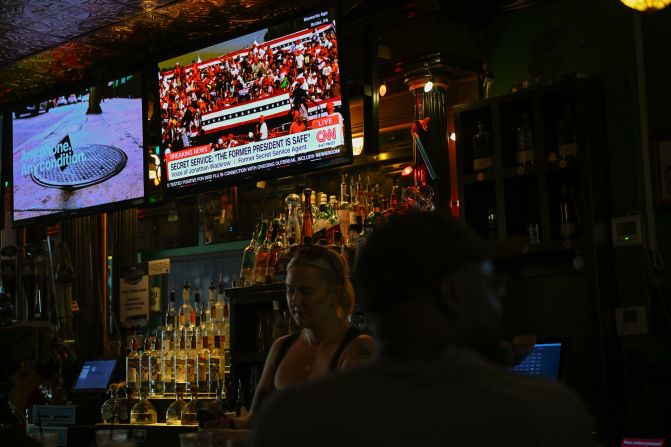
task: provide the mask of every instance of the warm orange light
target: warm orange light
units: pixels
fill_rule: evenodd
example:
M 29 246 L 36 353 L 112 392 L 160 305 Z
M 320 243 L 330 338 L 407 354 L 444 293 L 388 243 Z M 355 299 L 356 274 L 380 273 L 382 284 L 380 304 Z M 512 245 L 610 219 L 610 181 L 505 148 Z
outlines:
M 408 165 L 401 171 L 401 175 L 403 176 L 407 176 L 412 174 L 413 171 L 413 167 L 409 165 Z
M 620 0 L 623 4 L 633 9 L 643 12 L 650 12 L 663 9 L 671 3 L 671 0 Z
M 383 82 L 379 87 L 379 94 L 382 98 L 383 97 L 385 96 L 387 91 L 387 87 L 385 82 Z

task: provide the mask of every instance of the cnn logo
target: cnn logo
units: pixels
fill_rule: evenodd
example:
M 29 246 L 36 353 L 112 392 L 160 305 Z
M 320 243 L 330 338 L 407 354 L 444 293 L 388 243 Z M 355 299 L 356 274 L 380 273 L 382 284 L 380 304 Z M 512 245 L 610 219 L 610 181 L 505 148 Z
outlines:
M 317 132 L 316 137 L 317 141 L 321 143 L 324 142 L 334 140 L 337 138 L 337 133 L 335 128 L 330 128 L 332 129 L 322 129 Z

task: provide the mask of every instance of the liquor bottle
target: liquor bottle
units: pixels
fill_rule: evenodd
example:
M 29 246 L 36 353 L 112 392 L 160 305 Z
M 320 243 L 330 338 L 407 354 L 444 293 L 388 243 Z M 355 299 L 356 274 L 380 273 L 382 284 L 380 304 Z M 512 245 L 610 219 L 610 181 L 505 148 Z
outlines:
M 570 105 L 566 104 L 558 124 L 558 151 L 560 159 L 565 159 L 569 157 L 576 157 L 578 150 L 576 140 L 576 126 L 575 121 L 572 115 Z
M 152 337 L 150 352 L 150 371 L 149 396 L 158 395 L 163 393 L 162 367 L 163 359 L 162 352 L 160 348 L 160 344 L 156 338 L 157 337 Z
M 330 215 L 328 214 L 326 201 L 322 198 L 320 202 L 317 215 L 314 221 L 313 232 L 313 239 L 312 239 L 314 243 L 319 243 L 323 240 L 326 241 L 326 235 L 328 224 L 329 226 Z
M 165 328 L 168 330 L 174 330 L 177 326 L 177 314 L 176 297 L 176 293 L 174 289 L 172 289 L 169 294 L 169 299 L 168 308 L 166 312 L 165 319 Z
M 516 157 L 518 166 L 533 166 L 535 162 L 535 151 L 533 143 L 533 134 L 531 126 L 529 122 L 529 117 L 527 113 L 523 113 L 521 116 L 521 123 L 516 132 L 517 134 L 517 148 Z
M 222 342 L 224 355 L 224 370 L 225 374 L 229 374 L 231 365 L 230 348 L 231 335 L 230 320 L 230 306 L 227 300 L 224 307 L 223 332 L 223 338 Z
M 491 135 L 486 129 L 483 121 L 477 121 L 477 131 L 473 137 L 473 170 L 477 173 L 493 169 L 493 163 L 491 141 Z
M 197 329 L 195 330 L 199 330 L 203 322 L 203 306 L 201 302 L 201 298 L 200 291 L 196 290 L 194 294 L 194 300 L 193 313 L 194 317 L 192 325 Z
M 181 391 L 175 395 L 175 400 L 168 407 L 166 411 L 166 425 L 181 425 L 181 417 L 182 411 L 186 403 L 183 399 L 183 394 Z
M 286 251 L 286 245 L 284 237 L 285 230 L 285 226 L 280 219 L 277 223 L 277 227 L 276 236 L 270 247 L 268 263 L 265 274 L 266 282 L 269 283 L 276 281 L 276 269 L 278 260 L 280 260 L 283 252 Z M 282 268 L 286 271 L 286 267 Z
M 149 393 L 150 387 L 150 380 L 152 372 L 152 368 L 155 368 L 155 365 L 153 364 L 154 360 L 150 352 L 151 350 L 151 344 L 150 337 L 146 335 L 144 345 L 144 349 L 140 357 L 140 387 Z
M 218 286 L 217 295 L 216 316 L 215 321 L 222 322 L 224 318 L 224 309 L 227 303 L 228 299 L 225 294 L 225 285 L 223 277 L 223 274 L 220 274 Z
M 309 244 L 313 242 L 313 216 L 311 210 L 311 199 L 312 191 L 309 187 L 304 190 L 304 199 L 303 218 L 301 234 L 302 234 L 304 244 Z
M 138 345 L 136 339 L 132 337 L 131 342 L 131 350 L 126 359 L 126 393 L 128 398 L 135 398 L 139 390 L 138 373 L 140 358 L 138 352 Z
M 203 338 L 203 346 L 199 349 L 197 353 L 196 374 L 196 381 L 198 388 L 201 393 L 208 393 L 209 386 L 208 369 L 208 362 L 210 353 L 209 346 Z
M 259 229 L 259 225 L 257 225 L 255 230 L 251 237 L 249 245 L 246 247 L 243 253 L 240 276 L 241 287 L 244 287 L 253 284 L 255 273 L 255 262 L 256 252 L 259 245 L 257 241 L 257 232 Z
M 299 244 L 302 240 L 301 233 L 301 226 L 299 211 L 301 200 L 300 196 L 298 194 L 292 193 L 285 198 L 285 204 L 287 207 L 287 217 L 286 240 L 289 245 Z
M 197 379 L 197 372 L 198 352 L 196 332 L 192 330 L 189 335 L 186 335 L 187 342 L 187 346 L 184 353 L 185 363 L 185 374 L 187 389 L 192 390 L 198 388 Z
M 181 415 L 181 425 L 198 425 L 198 389 L 191 389 L 191 398 L 187 404 L 183 407 Z
M 139 401 L 131 408 L 130 419 L 130 424 L 157 424 L 157 413 L 154 407 L 148 399 L 145 391 L 141 389 Z
M 268 261 L 270 254 L 270 248 L 272 243 L 271 236 L 271 232 L 267 228 L 268 224 L 266 220 L 261 227 L 266 229 L 263 233 L 263 240 L 257 250 L 255 260 L 255 270 L 254 283 L 261 284 L 265 283 L 265 275 L 268 265 Z
M 176 382 L 174 366 L 175 362 L 175 332 L 172 330 L 164 330 L 162 333 L 162 341 L 161 348 L 163 361 L 162 362 L 161 372 L 163 393 L 166 395 L 171 395 L 175 393 L 175 384 Z
M 186 372 L 186 335 L 182 332 L 179 336 L 179 342 L 176 341 L 176 346 L 173 359 L 174 367 L 173 365 L 175 381 L 175 392 L 184 392 L 187 390 L 188 384 Z
M 210 350 L 208 360 L 208 378 L 209 380 L 208 389 L 210 393 L 223 386 L 224 372 L 224 353 L 221 344 L 221 339 L 219 335 L 215 335 L 213 348 Z
M 216 321 L 216 312 L 218 299 L 215 286 L 212 280 L 208 288 L 208 304 L 210 312 L 210 321 Z
M 372 209 L 368 215 L 366 219 L 365 225 L 371 228 L 375 228 L 382 224 L 383 219 L 381 207 L 380 208 L 379 194 L 374 193 L 372 197 Z M 379 190 L 379 185 L 375 185 L 375 190 Z
M 340 200 L 338 205 L 337 214 L 338 221 L 344 242 L 346 243 L 349 235 L 350 214 L 352 210 L 348 193 L 348 187 L 345 174 L 342 174 L 340 188 Z
M 188 280 L 186 280 L 183 287 L 182 294 L 182 299 L 183 303 L 179 313 L 179 321 L 180 329 L 191 326 L 195 323 L 195 313 L 193 308 L 191 304 L 190 291 L 190 285 Z

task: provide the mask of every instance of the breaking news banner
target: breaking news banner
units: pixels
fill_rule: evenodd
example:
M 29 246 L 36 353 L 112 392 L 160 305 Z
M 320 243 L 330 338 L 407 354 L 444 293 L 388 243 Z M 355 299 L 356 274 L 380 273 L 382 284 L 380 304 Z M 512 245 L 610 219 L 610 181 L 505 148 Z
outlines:
M 214 150 L 212 144 L 204 145 L 166 154 L 167 170 L 167 187 L 169 188 L 205 182 L 232 175 L 264 169 L 269 169 L 342 156 L 346 152 L 341 121 L 339 115 L 315 119 L 310 124 L 311 129 L 299 133 L 282 136 L 220 150 Z

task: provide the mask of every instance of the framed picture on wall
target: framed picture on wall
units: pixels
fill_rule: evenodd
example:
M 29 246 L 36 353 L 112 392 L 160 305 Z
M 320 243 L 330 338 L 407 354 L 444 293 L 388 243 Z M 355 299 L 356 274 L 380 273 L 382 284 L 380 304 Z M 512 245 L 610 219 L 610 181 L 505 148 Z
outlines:
M 656 186 L 655 190 L 656 196 L 656 203 L 658 207 L 671 210 L 671 134 L 668 134 L 654 140 L 653 144 L 652 167 Z

